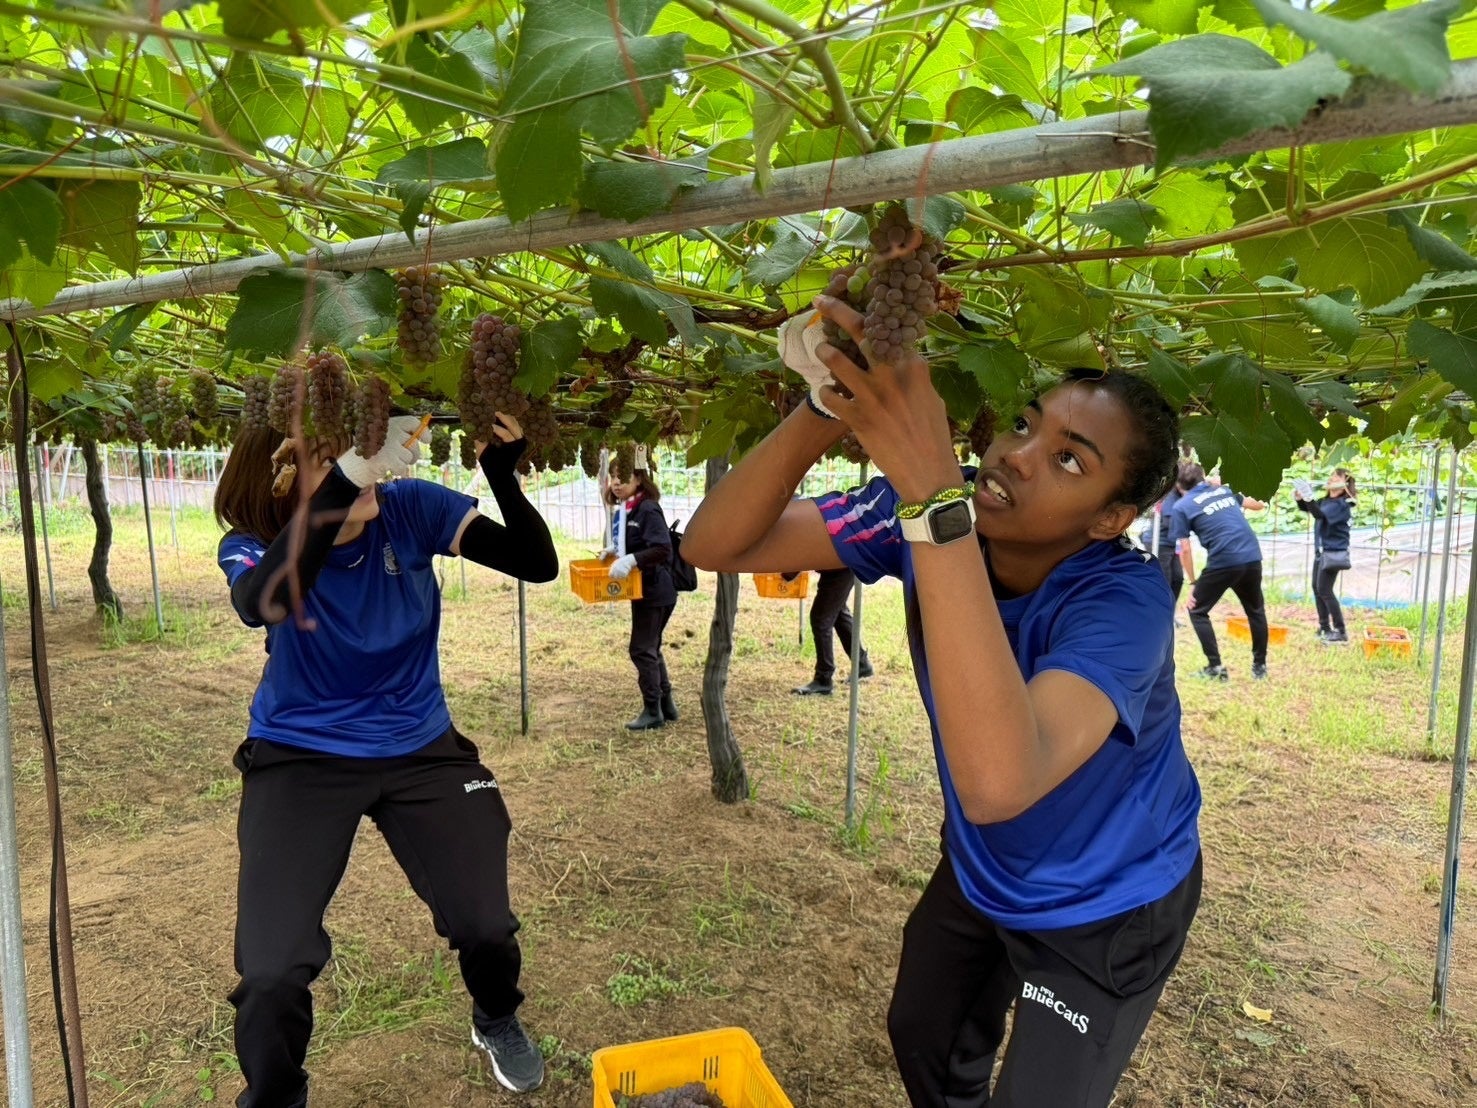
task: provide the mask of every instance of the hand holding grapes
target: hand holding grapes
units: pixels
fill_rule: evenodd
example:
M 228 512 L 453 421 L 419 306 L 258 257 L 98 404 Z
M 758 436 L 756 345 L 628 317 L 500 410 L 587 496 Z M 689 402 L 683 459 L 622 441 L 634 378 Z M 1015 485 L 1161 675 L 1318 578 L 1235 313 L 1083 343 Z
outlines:
M 361 488 L 374 484 L 387 474 L 394 476 L 405 476 L 410 472 L 419 456 L 420 443 L 429 438 L 429 430 L 421 431 L 422 421 L 415 415 L 390 417 L 383 447 L 367 459 L 352 449 L 338 457 L 337 464 L 346 477 Z
M 493 439 L 491 445 L 492 453 L 491 458 L 495 459 L 499 469 L 511 473 L 528 445 L 521 426 L 513 416 L 502 411 L 497 411 L 491 428 Z M 481 441 L 475 443 L 478 456 L 482 457 L 489 444 Z
M 892 482 L 904 500 L 921 500 L 961 480 L 944 404 L 932 383 L 927 364 L 915 353 L 907 353 L 895 362 L 873 361 L 870 370 L 860 366 L 827 342 L 815 350 L 837 383 L 851 393 L 850 398 L 828 385 L 820 389 L 825 406 L 853 429 L 869 455 Z M 814 301 L 818 310 L 861 345 L 865 337 L 863 316 L 848 305 L 824 295 Z

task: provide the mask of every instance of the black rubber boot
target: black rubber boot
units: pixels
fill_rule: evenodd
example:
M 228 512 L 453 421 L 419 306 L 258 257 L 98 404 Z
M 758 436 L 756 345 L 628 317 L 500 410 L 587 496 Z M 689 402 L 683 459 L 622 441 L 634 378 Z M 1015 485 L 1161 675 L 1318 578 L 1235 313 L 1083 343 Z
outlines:
M 673 696 L 670 691 L 662 695 L 660 703 L 660 712 L 665 722 L 676 722 L 680 720 L 680 715 Z
M 809 683 L 792 689 L 792 693 L 803 696 L 816 695 L 823 695 L 828 696 L 832 695 L 833 687 L 830 682 L 822 682 L 818 680 L 813 680 Z
M 645 704 L 642 712 L 639 716 L 625 724 L 626 729 L 637 731 L 664 727 L 664 719 L 659 702 L 650 702 Z

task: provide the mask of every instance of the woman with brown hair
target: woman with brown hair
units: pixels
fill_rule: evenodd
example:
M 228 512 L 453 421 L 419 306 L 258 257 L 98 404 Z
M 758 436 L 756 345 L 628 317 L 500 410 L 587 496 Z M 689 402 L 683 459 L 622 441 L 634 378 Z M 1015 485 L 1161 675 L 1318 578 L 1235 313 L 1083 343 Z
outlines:
M 1338 575 L 1351 567 L 1350 523 L 1355 505 L 1356 483 L 1354 475 L 1346 468 L 1334 468 L 1326 481 L 1324 497 L 1314 500 L 1312 483 L 1301 480 L 1295 482 L 1294 495 L 1298 508 L 1312 515 L 1315 523 L 1315 553 L 1312 572 L 1312 585 L 1319 624 L 1318 639 L 1325 644 L 1343 644 L 1349 641 L 1336 587 Z
M 641 714 L 624 725 L 634 731 L 658 728 L 680 719 L 662 650 L 663 633 L 676 605 L 676 589 L 671 572 L 672 542 L 670 531 L 660 504 L 661 491 L 647 466 L 645 448 L 637 448 L 627 473 L 613 469 L 605 494 L 608 502 L 615 505 L 610 543 L 604 554 L 616 557 L 609 570 L 610 576 L 623 580 L 633 568 L 641 568 L 642 599 L 633 601 L 629 653 L 636 670 L 643 706 Z M 617 459 L 614 464 L 622 467 L 624 459 Z
M 542 1057 L 517 1020 L 521 958 L 506 880 L 509 815 L 496 779 L 451 722 L 439 675 L 440 594 L 432 564 L 434 555 L 463 557 L 524 580 L 548 581 L 558 574 L 557 558 L 547 527 L 519 489 L 513 468 L 525 445 L 518 423 L 499 413 L 498 441 L 480 451 L 480 462 L 505 523 L 480 515 L 474 499 L 426 481 L 379 479 L 409 473 L 421 441 L 415 417 L 392 418 L 385 446 L 370 459 L 330 442 L 292 439 L 270 431 L 242 431 L 217 488 L 215 514 L 227 531 L 217 553 L 239 618 L 250 627 L 266 626 L 267 659 L 251 707 L 247 736 L 233 759 L 243 778 L 237 830 L 240 855 L 235 955 L 240 982 L 229 997 L 236 1010 L 235 1044 L 246 1087 L 238 1108 L 300 1108 L 307 1103 L 306 1053 L 312 1028 L 311 984 L 331 954 L 323 916 L 345 870 L 361 816 L 372 818 L 453 950 L 472 1000 L 472 1040 L 489 1058 L 496 1081 L 512 1091 L 530 1091 L 543 1081 Z

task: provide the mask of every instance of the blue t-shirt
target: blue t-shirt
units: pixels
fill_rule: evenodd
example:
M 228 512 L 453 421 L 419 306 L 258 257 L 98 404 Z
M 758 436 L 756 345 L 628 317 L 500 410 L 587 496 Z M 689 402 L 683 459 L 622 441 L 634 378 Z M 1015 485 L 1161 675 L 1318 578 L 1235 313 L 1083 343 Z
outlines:
M 1228 568 L 1261 561 L 1262 554 L 1258 539 L 1241 510 L 1242 496 L 1227 486 L 1217 486 L 1204 482 L 1182 494 L 1172 510 L 1171 542 L 1187 538 L 1193 532 L 1207 551 L 1206 570 Z
M 1011 648 L 1026 681 L 1049 668 L 1074 673 L 1100 689 L 1114 704 L 1119 718 L 1105 744 L 1066 780 L 1011 821 L 973 825 L 964 815 L 940 741 L 915 590 L 911 544 L 902 539 L 895 514 L 898 496 L 881 476 L 861 488 L 816 498 L 840 558 L 866 584 L 888 575 L 901 579 L 905 592 L 909 640 L 917 681 L 930 720 L 945 809 L 945 844 L 954 872 L 969 902 L 991 919 L 1011 929 L 1046 930 L 1095 922 L 1154 901 L 1171 891 L 1190 871 L 1199 852 L 1197 821 L 1201 793 L 1181 742 L 1179 703 L 1174 682 L 1172 597 L 1158 564 L 1125 541 L 1095 542 L 1057 565 L 1035 592 L 997 602 Z
M 1173 507 L 1182 494 L 1175 488 L 1166 493 L 1154 510 L 1159 520 L 1159 531 L 1157 547 L 1154 541 L 1153 518 L 1144 528 L 1140 534 L 1141 545 L 1152 554 L 1157 555 L 1173 551 L 1173 541 L 1170 534 L 1172 526 L 1171 514 Z
M 460 523 L 476 502 L 470 497 L 423 480 L 400 480 L 380 488 L 380 513 L 352 543 L 334 547 L 302 606 L 311 630 L 293 616 L 266 628 L 267 660 L 251 706 L 249 736 L 337 755 L 356 757 L 391 757 L 413 752 L 444 733 L 452 725 L 439 678 L 438 642 L 441 602 L 431 556 L 448 554 Z M 230 584 L 257 564 L 268 545 L 248 533 L 230 532 L 220 542 L 217 559 Z

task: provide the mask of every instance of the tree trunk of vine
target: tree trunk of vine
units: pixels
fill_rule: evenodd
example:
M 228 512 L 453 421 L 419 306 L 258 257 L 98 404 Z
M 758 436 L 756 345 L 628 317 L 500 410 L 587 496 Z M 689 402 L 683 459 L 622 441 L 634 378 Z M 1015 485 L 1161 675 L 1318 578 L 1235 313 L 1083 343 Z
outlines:
M 725 702 L 725 695 L 732 649 L 738 597 L 738 579 L 736 574 L 720 573 L 717 577 L 717 594 L 710 631 L 709 649 L 705 664 L 701 703 L 712 770 L 712 792 L 721 802 L 732 803 L 745 799 L 749 790 L 746 772 L 740 750 L 734 739 Z M 729 468 L 726 456 L 709 459 L 706 464 L 706 488 L 709 492 Z
M 85 465 L 85 486 L 90 510 L 95 526 L 95 536 L 88 574 L 96 607 L 105 618 L 122 618 L 121 601 L 109 580 L 108 569 L 113 530 L 97 442 L 90 438 L 80 438 L 79 442 Z

